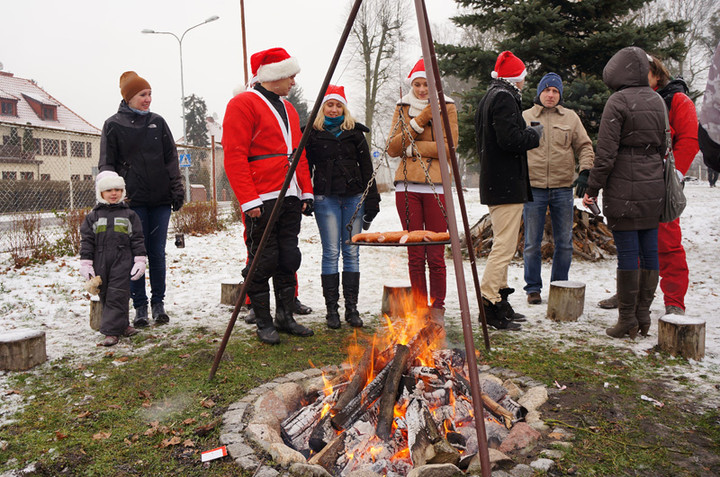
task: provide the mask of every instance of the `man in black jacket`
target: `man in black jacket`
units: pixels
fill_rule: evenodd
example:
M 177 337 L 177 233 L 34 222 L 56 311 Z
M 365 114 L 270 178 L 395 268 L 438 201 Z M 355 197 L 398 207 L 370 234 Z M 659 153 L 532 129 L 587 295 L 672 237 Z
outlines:
M 523 62 L 509 51 L 504 51 L 499 55 L 492 75 L 493 79 L 486 94 L 479 103 L 475 118 L 477 147 L 480 160 L 480 202 L 488 206 L 492 224 L 493 243 L 481 281 L 481 289 L 485 314 L 488 324 L 498 329 L 519 330 L 521 326 L 509 319 L 515 314 L 507 301 L 507 296 L 515 290 L 507 285 L 507 268 L 515 253 L 524 203 L 532 200 L 528 171 L 526 150 L 538 147 L 543 125 L 527 127 L 522 115 L 520 91 L 524 85 L 526 70 Z

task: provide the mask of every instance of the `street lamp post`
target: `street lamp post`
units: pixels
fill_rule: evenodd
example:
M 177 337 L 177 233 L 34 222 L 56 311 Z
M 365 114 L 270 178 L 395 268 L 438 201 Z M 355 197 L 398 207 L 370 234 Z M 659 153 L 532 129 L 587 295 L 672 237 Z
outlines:
M 180 37 L 171 32 L 163 31 L 157 31 L 150 29 L 143 29 L 140 33 L 147 34 L 165 34 L 173 36 L 177 40 L 179 45 L 180 61 L 181 98 L 183 133 L 185 143 L 187 146 L 187 141 L 186 116 L 184 100 L 185 99 L 184 88 L 184 77 L 183 58 L 182 43 L 185 36 L 190 30 L 211 22 L 218 20 L 220 16 L 214 15 L 204 21 L 193 26 L 185 30 Z M 186 201 L 190 202 L 190 190 L 189 169 L 187 166 L 184 170 L 186 186 Z

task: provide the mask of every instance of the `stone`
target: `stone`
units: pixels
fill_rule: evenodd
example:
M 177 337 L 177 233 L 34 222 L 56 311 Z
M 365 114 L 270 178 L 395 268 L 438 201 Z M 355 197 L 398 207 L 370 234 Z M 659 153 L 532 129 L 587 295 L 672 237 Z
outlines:
M 508 391 L 508 395 L 512 400 L 517 400 L 522 393 L 521 389 L 517 386 L 513 380 L 509 379 L 502 383 L 502 386 Z
M 258 468 L 259 464 L 259 460 L 253 455 L 249 455 L 241 457 L 235 459 L 235 463 L 243 469 L 249 471 L 253 471 Z
M 536 444 L 541 435 L 539 432 L 533 429 L 527 424 L 523 422 L 519 422 L 514 425 L 509 434 L 499 447 L 498 450 L 505 453 L 518 449 L 519 450 L 531 450 Z
M 254 477 L 275 477 L 279 475 L 278 471 L 270 467 L 266 466 L 262 466 L 254 473 Z
M 234 411 L 229 411 L 224 414 L 223 419 L 223 426 L 229 428 L 231 427 L 236 428 L 243 427 L 243 423 L 242 420 L 245 412 L 236 410 Z
M 240 401 L 237 401 L 233 403 L 228 407 L 228 411 L 238 411 L 242 412 L 247 408 L 248 404 L 248 403 Z
M 464 473 L 459 468 L 452 464 L 430 464 L 414 468 L 407 474 L 407 477 L 463 477 Z
M 497 467 L 503 467 L 512 464 L 513 460 L 503 453 L 495 449 L 489 448 L 488 453 L 489 460 L 491 464 L 491 469 Z M 477 453 L 472 457 L 465 475 L 473 475 L 482 476 L 482 468 L 479 455 Z
M 540 452 L 540 456 L 550 459 L 558 460 L 560 459 L 564 456 L 564 452 L 563 452 L 559 450 L 551 450 L 547 449 Z
M 546 472 L 550 470 L 554 466 L 555 462 L 551 459 L 545 458 L 541 458 L 531 462 L 530 466 L 534 469 Z
M 225 445 L 229 445 L 235 443 L 243 443 L 243 438 L 239 433 L 235 432 L 227 432 L 221 434 L 219 438 L 221 444 Z
M 320 376 L 322 375 L 322 371 L 320 369 L 314 368 L 310 368 L 302 372 L 308 377 L 315 377 Z
M 279 430 L 280 424 L 288 415 L 289 411 L 285 403 L 277 394 L 272 391 L 268 391 L 259 397 L 254 404 L 252 422 L 268 424 Z
M 552 431 L 548 436 L 553 439 L 566 439 L 570 440 L 574 438 L 574 434 L 570 431 L 562 427 L 555 427 Z
M 292 372 L 286 375 L 286 377 L 292 381 L 298 381 L 303 379 L 307 377 L 304 373 L 300 372 Z
M 269 452 L 270 445 L 274 443 L 283 443 L 279 431 L 276 431 L 266 424 L 249 424 L 246 430 L 246 434 L 249 439 L 254 442 L 265 451 Z
M 237 442 L 227 445 L 227 450 L 231 457 L 236 459 L 242 457 L 250 456 L 254 456 L 254 449 L 243 443 Z
M 516 401 L 530 411 L 536 410 L 543 404 L 548 400 L 548 395 L 545 386 L 536 386 L 530 388 Z
M 479 375 L 479 381 L 482 382 L 483 380 L 487 380 L 495 383 L 501 386 L 502 386 L 503 381 L 499 378 L 493 374 L 487 373 L 483 373 Z
M 290 466 L 289 471 L 291 475 L 298 477 L 332 477 L 332 475 L 325 470 L 322 466 L 298 463 L 295 463 Z
M 523 464 L 519 464 L 510 470 L 510 475 L 513 477 L 533 477 L 535 473 L 533 468 L 528 465 Z
M 307 463 L 306 458 L 299 452 L 286 446 L 284 443 L 271 443 L 268 451 L 274 461 L 278 464 L 284 467 L 288 467 L 294 463 Z
M 360 469 L 362 470 L 358 470 L 350 472 L 347 476 L 348 477 L 382 477 L 381 475 L 374 472 L 370 470 L 364 469 Z
M 572 443 L 564 441 L 557 441 L 552 443 L 552 446 L 559 449 L 568 449 L 572 448 Z
M 492 471 L 491 477 L 512 477 L 511 475 L 506 472 L 502 470 Z
M 299 383 L 302 387 L 303 391 L 307 396 L 319 393 L 325 388 L 325 384 L 321 376 L 306 379 Z
M 293 382 L 289 382 L 278 385 L 272 392 L 285 404 L 287 412 L 282 418 L 281 423 L 287 416 L 287 414 L 296 410 L 302 405 L 302 401 L 305 396 L 304 392 L 301 386 Z

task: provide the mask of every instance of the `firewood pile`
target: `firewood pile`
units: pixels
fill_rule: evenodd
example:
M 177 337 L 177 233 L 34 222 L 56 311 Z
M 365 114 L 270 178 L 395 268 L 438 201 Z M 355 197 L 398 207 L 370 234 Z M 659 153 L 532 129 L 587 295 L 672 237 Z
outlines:
M 610 228 L 604 223 L 602 216 L 594 216 L 588 212 L 574 207 L 573 240 L 573 251 L 574 257 L 592 261 L 600 260 L 618 254 Z M 476 257 L 487 256 L 490 252 L 493 241 L 493 235 L 489 213 L 485 214 L 479 221 L 472 226 L 470 231 Z M 543 260 L 552 258 L 554 251 L 551 220 L 549 210 L 546 215 L 545 227 L 541 247 L 541 254 Z M 522 257 L 524 249 L 524 223 L 519 230 L 516 252 L 516 257 Z M 464 237 L 460 239 L 463 246 L 463 253 L 468 253 Z
M 426 321 L 421 328 L 401 345 L 397 340 L 383 349 L 378 346 L 369 346 L 350 373 L 327 381 L 325 393 L 308 405 L 289 415 L 281 426 L 284 443 L 308 457 L 308 463 L 322 466 L 332 475 L 343 476 L 355 471 L 371 470 L 382 475 L 406 475 L 414 468 L 429 464 L 451 463 L 465 469 L 478 449 L 471 394 L 464 351 L 455 349 L 430 350 L 434 344 L 441 343 L 444 336 L 443 326 Z M 481 388 L 485 405 L 485 426 L 489 441 L 498 445 L 516 422 L 524 419 L 528 411 L 511 399 L 504 387 L 491 380 L 481 380 Z

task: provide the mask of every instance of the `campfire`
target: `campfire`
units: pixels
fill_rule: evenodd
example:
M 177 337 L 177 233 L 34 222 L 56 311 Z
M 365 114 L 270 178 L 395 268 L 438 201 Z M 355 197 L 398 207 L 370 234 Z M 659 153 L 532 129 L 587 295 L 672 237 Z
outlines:
M 461 350 L 443 348 L 445 340 L 444 327 L 428 319 L 427 310 L 417 308 L 405 306 L 405 316 L 394 321 L 385 315 L 387 326 L 384 333 L 374 336 L 370 345 L 363 349 L 356 345 L 350 347 L 348 372 L 330 378 L 324 377 L 325 389 L 316 399 L 288 416 L 282 423 L 282 437 L 285 444 L 306 456 L 308 463 L 322 466 L 332 475 L 345 475 L 358 470 L 370 470 L 383 476 L 405 475 L 413 468 L 428 464 L 451 463 L 465 470 L 478 451 L 478 445 L 465 352 Z M 488 447 L 498 447 L 514 423 L 524 419 L 527 410 L 511 399 L 503 386 L 491 380 L 480 380 Z

